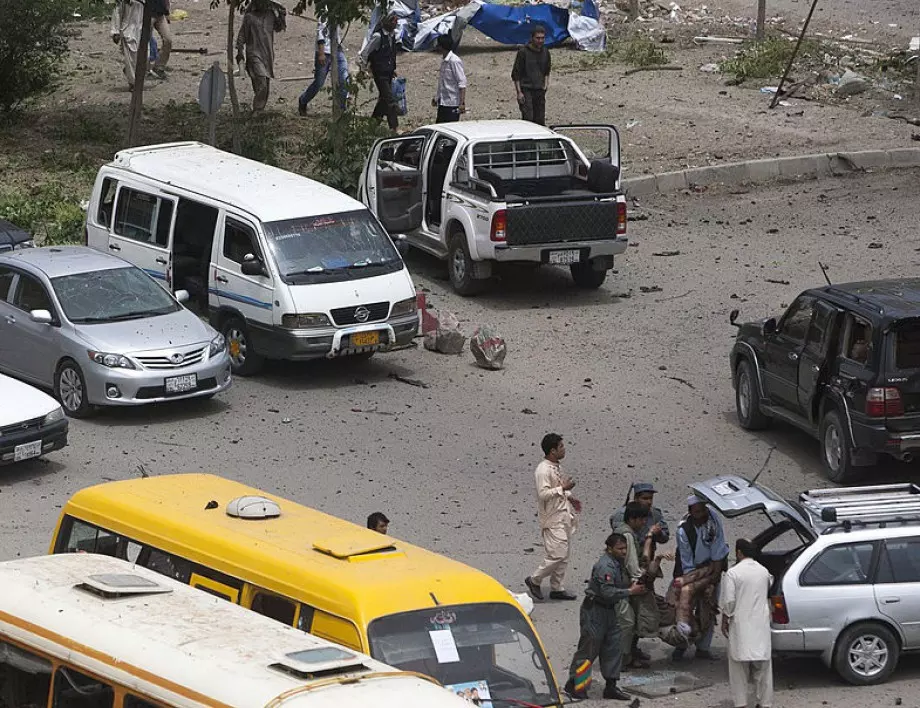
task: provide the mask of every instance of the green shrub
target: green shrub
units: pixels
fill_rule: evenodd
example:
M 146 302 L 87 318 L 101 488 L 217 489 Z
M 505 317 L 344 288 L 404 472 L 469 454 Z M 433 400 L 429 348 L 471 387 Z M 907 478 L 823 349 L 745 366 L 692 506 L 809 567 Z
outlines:
M 615 52 L 626 65 L 634 67 L 641 67 L 663 65 L 668 63 L 669 59 L 667 54 L 658 43 L 643 35 L 633 35 L 626 43 L 617 45 Z
M 20 190 L 0 191 L 0 217 L 7 220 L 32 233 L 38 242 L 43 245 L 54 245 L 66 243 L 79 243 L 83 241 L 83 230 L 85 214 L 77 197 L 69 193 L 62 184 L 52 182 L 33 187 L 30 194 Z
M 742 47 L 738 52 L 735 58 L 721 63 L 720 68 L 722 73 L 733 75 L 739 79 L 761 79 L 780 78 L 795 48 L 795 42 L 779 37 L 772 37 L 759 42 L 753 42 Z M 814 53 L 816 47 L 812 42 L 805 41 L 800 50 L 799 57 L 804 58 Z

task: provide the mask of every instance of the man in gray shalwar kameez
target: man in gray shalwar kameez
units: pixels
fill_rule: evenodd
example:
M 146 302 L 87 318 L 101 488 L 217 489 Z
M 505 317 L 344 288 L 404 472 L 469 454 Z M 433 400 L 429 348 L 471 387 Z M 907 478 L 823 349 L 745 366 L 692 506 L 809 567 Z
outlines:
M 122 52 L 123 66 L 123 72 L 129 86 L 129 90 L 133 91 L 135 83 L 135 71 L 139 39 L 143 22 L 144 4 L 135 0 L 116 0 L 111 23 L 111 36 L 115 44 L 119 45 Z
M 254 0 L 245 14 L 236 40 L 236 60 L 238 64 L 243 61 L 245 48 L 246 70 L 250 77 L 254 92 L 253 111 L 260 111 L 265 108 L 269 95 L 270 81 L 273 77 L 274 52 L 273 43 L 274 33 L 284 28 L 283 20 L 279 20 L 270 0 Z

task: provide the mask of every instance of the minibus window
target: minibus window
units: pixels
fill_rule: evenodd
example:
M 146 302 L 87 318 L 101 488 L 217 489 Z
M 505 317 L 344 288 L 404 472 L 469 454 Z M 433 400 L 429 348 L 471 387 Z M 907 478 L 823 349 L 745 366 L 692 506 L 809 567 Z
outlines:
M 189 583 L 191 576 L 191 563 L 184 559 L 164 552 L 158 549 L 151 548 L 145 564 L 146 567 L 165 576 L 178 580 L 185 584 Z
M 296 608 L 295 604 L 285 599 L 278 596 L 260 592 L 255 595 L 252 604 L 251 609 L 258 613 L 276 620 L 286 625 L 291 626 L 293 625 L 296 612 Z
M 43 658 L 26 651 L 14 645 L 0 641 L 0 708 L 37 708 L 46 706 L 50 687 L 52 667 L 51 663 Z
M 53 708 L 112 708 L 114 703 L 114 692 L 112 687 L 96 679 L 66 667 L 60 667 L 55 674 Z
M 127 693 L 123 700 L 123 708 L 161 708 L 160 705 Z

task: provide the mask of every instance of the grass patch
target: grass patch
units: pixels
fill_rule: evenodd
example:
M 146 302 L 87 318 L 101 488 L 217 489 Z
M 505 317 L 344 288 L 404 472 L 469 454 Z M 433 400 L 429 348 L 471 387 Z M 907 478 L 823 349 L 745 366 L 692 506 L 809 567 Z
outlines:
M 6 219 L 32 233 L 40 245 L 53 245 L 82 242 L 83 236 L 84 212 L 80 205 L 81 200 L 89 195 L 89 186 L 84 187 L 83 183 L 77 184 L 78 180 L 60 181 L 54 180 L 27 188 L 14 188 L 4 187 L 0 194 L 0 218 Z M 87 185 L 93 184 L 91 175 Z
M 634 35 L 623 43 L 617 45 L 613 51 L 615 56 L 625 64 L 631 67 L 643 67 L 663 65 L 669 63 L 669 56 L 660 44 L 643 35 Z
M 795 42 L 779 37 L 770 37 L 761 42 L 747 44 L 740 49 L 734 58 L 721 63 L 720 68 L 723 74 L 732 75 L 741 80 L 780 78 L 795 48 Z M 819 44 L 806 40 L 802 44 L 797 61 L 816 55 L 819 50 Z

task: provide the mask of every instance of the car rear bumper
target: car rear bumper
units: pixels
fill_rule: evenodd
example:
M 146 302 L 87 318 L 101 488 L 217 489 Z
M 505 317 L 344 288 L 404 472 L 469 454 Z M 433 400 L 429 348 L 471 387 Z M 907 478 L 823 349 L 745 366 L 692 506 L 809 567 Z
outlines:
M 890 431 L 885 425 L 870 425 L 854 419 L 853 424 L 854 441 L 858 449 L 870 450 L 876 453 L 884 453 L 900 459 L 920 457 L 920 431 L 912 432 L 898 432 Z
M 628 240 L 625 235 L 612 240 L 529 244 L 523 245 L 496 245 L 494 249 L 494 260 L 501 262 L 516 262 L 514 261 L 544 263 L 548 261 L 547 254 L 552 251 L 562 251 L 577 250 L 581 251 L 581 261 L 589 260 L 600 256 L 613 256 L 622 254 L 627 250 Z
M 49 425 L 21 432 L 8 432 L 0 437 L 0 465 L 12 464 L 15 460 L 15 451 L 17 447 L 41 440 L 41 456 L 62 448 L 68 444 L 68 436 L 69 422 L 66 418 Z
M 136 369 L 115 369 L 97 365 L 84 369 L 89 402 L 95 405 L 110 406 L 133 406 L 194 398 L 213 395 L 226 389 L 232 384 L 229 357 L 225 351 L 203 362 L 192 366 L 166 370 Z M 196 375 L 196 388 L 170 394 L 166 389 L 166 378 Z

